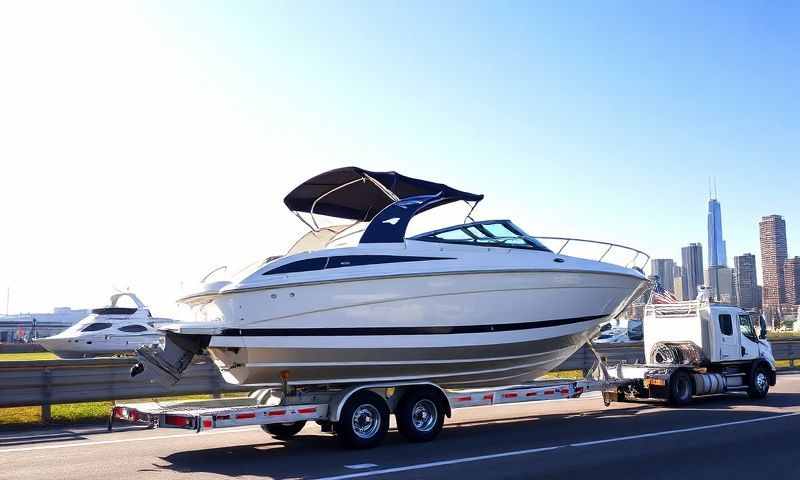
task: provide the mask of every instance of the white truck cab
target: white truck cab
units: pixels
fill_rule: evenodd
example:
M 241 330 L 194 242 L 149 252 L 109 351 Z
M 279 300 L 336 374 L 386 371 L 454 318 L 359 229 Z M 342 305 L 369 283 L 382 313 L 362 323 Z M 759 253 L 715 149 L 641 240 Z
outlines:
M 766 339 L 766 331 L 762 323 L 759 334 L 757 334 L 750 315 L 739 307 L 699 300 L 669 304 L 654 304 L 646 306 L 644 322 L 644 345 L 647 363 L 658 364 L 663 363 L 663 359 L 657 358 L 661 346 L 673 344 L 690 344 L 701 354 L 704 361 L 709 363 L 748 362 L 758 359 L 764 359 L 774 370 L 775 364 L 770 345 Z

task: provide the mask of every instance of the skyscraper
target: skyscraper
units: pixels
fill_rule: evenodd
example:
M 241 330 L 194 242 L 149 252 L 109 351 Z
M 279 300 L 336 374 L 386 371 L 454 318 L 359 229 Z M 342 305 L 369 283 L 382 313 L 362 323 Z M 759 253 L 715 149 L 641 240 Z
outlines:
M 800 305 L 800 257 L 795 256 L 795 257 L 787 259 L 784 263 L 785 289 L 785 293 L 786 297 L 785 302 L 791 305 Z
M 682 248 L 682 274 L 683 298 L 691 300 L 697 298 L 697 287 L 703 284 L 704 273 L 702 247 L 701 243 L 691 243 L 687 246 Z
M 658 277 L 660 284 L 667 290 L 674 293 L 674 269 L 675 265 L 673 259 L 651 259 L 651 273 Z
M 786 299 L 784 281 L 784 265 L 788 255 L 787 249 L 786 228 L 784 219 L 778 215 L 769 215 L 762 218 L 759 224 L 763 287 L 762 298 L 764 310 L 776 311 L 780 304 L 785 303 Z
M 722 233 L 721 209 L 720 204 L 716 198 L 710 198 L 708 204 L 708 264 L 709 268 L 720 266 L 727 266 L 726 245 Z
M 738 298 L 738 305 L 745 310 L 753 309 L 758 307 L 758 286 L 757 282 L 756 261 L 755 255 L 748 253 L 734 257 L 735 277 L 735 284 L 736 294 Z

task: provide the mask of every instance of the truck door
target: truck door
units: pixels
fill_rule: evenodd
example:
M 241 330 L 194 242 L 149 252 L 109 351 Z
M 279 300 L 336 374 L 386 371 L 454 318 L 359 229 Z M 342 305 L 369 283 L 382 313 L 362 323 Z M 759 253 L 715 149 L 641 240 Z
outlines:
M 717 318 L 718 322 L 720 343 L 720 361 L 734 361 L 741 359 L 740 344 L 739 340 L 740 334 L 738 328 L 734 329 L 734 322 L 730 313 L 719 313 Z
M 745 314 L 738 314 L 738 320 L 740 332 L 740 339 L 742 359 L 746 359 L 751 360 L 757 358 L 759 354 L 758 340 L 750 316 Z

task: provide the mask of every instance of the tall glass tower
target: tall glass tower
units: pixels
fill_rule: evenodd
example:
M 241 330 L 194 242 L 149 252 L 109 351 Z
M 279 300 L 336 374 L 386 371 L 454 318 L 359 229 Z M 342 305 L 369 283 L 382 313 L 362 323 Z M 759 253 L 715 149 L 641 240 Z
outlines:
M 708 264 L 710 268 L 717 267 L 724 267 L 727 265 L 726 246 L 722 233 L 721 214 L 720 204 L 716 198 L 710 198 L 708 205 Z

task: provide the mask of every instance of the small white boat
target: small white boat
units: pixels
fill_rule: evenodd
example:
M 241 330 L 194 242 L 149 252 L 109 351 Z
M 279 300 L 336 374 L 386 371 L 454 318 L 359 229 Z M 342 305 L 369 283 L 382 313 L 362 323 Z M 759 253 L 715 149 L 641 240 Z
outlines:
M 164 334 L 156 328 L 160 325 L 174 322 L 173 320 L 152 317 L 150 312 L 134 293 L 119 293 L 111 296 L 110 306 L 93 309 L 90 314 L 64 331 L 55 335 L 36 340 L 45 348 L 64 359 L 131 354 L 139 347 L 147 345 L 156 345 Z M 118 305 L 121 298 L 129 298 L 135 307 L 123 307 Z

